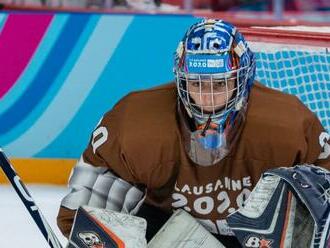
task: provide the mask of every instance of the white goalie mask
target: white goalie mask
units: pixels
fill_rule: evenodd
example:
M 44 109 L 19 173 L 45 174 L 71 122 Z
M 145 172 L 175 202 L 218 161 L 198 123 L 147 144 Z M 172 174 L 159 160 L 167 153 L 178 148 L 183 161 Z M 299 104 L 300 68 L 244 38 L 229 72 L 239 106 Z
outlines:
M 175 54 L 174 70 L 180 102 L 188 115 L 194 121 L 196 128 L 190 129 L 181 121 L 184 134 L 187 152 L 192 160 L 196 163 L 202 165 L 211 165 L 216 163 L 226 156 L 238 136 L 240 127 L 244 121 L 249 93 L 254 80 L 255 72 L 255 58 L 243 37 L 234 26 L 224 21 L 211 19 L 206 19 L 195 24 L 189 29 L 180 43 Z M 186 134 L 190 131 L 190 135 Z

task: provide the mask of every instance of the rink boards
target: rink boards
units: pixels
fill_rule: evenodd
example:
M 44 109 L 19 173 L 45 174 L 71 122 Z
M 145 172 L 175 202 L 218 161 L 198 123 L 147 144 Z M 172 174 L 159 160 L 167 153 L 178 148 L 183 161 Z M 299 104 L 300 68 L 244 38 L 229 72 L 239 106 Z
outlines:
M 84 149 L 90 137 L 90 134 L 104 112 L 110 109 L 121 97 L 132 91 L 152 87 L 172 80 L 173 53 L 184 32 L 196 20 L 192 15 L 113 14 L 50 12 L 0 12 L 0 145 L 12 160 L 23 180 L 34 182 L 66 183 L 71 168 Z

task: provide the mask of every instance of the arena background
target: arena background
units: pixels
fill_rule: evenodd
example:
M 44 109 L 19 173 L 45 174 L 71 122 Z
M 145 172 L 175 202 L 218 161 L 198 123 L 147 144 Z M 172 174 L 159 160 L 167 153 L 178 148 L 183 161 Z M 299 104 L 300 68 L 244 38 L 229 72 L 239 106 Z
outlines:
M 25 182 L 66 184 L 71 168 L 86 146 L 92 131 L 104 112 L 108 110 L 122 97 L 129 92 L 155 86 L 172 80 L 173 53 L 186 28 L 196 20 L 193 14 L 172 14 L 112 13 L 33 10 L 3 10 L 0 15 L 0 144 Z M 251 23 L 236 19 L 240 26 L 245 26 Z M 5 178 L 0 178 L 0 182 L 6 182 Z M 330 116 L 329 110 L 323 114 Z M 213 12 L 210 16 L 216 16 Z

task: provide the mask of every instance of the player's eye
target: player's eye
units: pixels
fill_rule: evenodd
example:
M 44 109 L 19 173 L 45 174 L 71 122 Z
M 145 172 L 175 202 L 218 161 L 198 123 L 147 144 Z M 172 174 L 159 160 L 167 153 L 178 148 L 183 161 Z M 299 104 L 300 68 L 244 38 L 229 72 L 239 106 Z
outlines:
M 214 88 L 221 88 L 226 86 L 226 81 L 222 80 L 220 81 L 214 81 L 213 84 Z
M 193 87 L 200 87 L 200 81 L 192 81 L 191 84 Z

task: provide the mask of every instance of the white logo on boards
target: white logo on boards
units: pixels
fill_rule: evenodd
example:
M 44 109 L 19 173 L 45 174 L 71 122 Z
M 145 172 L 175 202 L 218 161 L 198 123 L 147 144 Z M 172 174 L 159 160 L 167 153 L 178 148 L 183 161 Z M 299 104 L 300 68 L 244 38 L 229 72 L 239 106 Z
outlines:
M 108 132 L 105 126 L 100 126 L 92 133 L 93 137 L 91 143 L 91 144 L 93 148 L 93 152 L 95 153 L 97 148 L 99 147 L 107 141 L 108 137 Z

